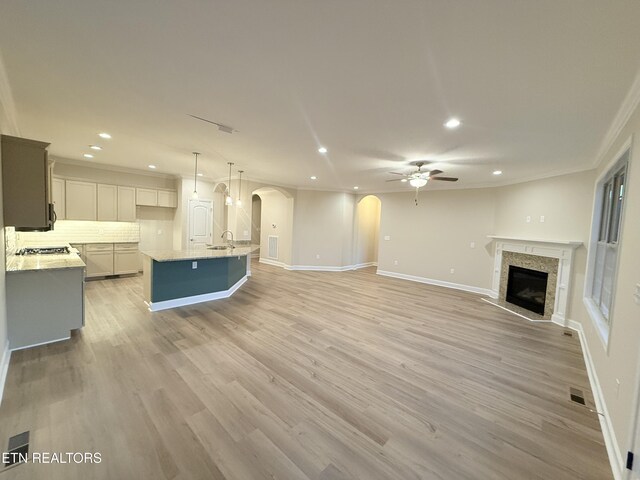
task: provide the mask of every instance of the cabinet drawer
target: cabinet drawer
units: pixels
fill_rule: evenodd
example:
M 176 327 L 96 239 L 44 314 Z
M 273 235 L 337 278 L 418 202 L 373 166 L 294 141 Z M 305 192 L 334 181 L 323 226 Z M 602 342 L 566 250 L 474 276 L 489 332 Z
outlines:
M 113 250 L 113 244 L 111 243 L 107 243 L 103 244 L 86 244 L 85 248 L 86 252 L 112 252 Z
M 138 247 L 138 243 L 115 243 L 114 246 L 114 250 L 117 251 L 136 251 L 137 253 Z

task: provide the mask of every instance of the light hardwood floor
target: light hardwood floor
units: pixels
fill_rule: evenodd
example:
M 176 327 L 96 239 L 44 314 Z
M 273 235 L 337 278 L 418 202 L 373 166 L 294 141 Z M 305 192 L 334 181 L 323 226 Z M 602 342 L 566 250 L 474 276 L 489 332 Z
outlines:
M 592 399 L 578 338 L 565 336 L 560 326 L 531 323 L 484 302 L 474 294 L 376 276 L 371 268 L 355 272 L 291 272 L 264 265 L 253 265 L 254 276 L 230 299 L 155 313 L 148 312 L 142 301 L 142 283 L 139 277 L 89 282 L 86 289 L 86 327 L 66 342 L 13 353 L 0 414 L 0 440 L 5 448 L 7 437 L 30 429 L 32 452 L 101 452 L 100 465 L 21 465 L 0 474 L 0 479 L 282 479 L 546 479 L 612 479 Z M 581 388 L 587 396 L 587 408 L 569 401 L 569 387 Z

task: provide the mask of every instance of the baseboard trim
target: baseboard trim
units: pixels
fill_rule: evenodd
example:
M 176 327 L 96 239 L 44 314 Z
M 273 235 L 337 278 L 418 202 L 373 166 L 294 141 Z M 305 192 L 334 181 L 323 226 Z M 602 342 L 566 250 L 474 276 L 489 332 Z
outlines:
M 7 339 L 5 346 L 0 365 L 0 406 L 2 401 L 2 400 L 10 362 L 11 352 L 8 341 Z
M 259 259 L 259 263 L 285 268 L 285 264 L 282 262 L 271 259 L 260 257 Z
M 613 475 L 615 480 L 623 480 L 624 464 L 623 457 L 619 449 L 618 444 L 608 410 L 605 402 L 604 397 L 587 343 L 582 324 L 576 321 L 568 319 L 567 323 L 567 327 L 577 332 L 579 337 L 590 384 L 593 393 L 597 411 L 599 412 L 598 416 L 603 436 Z
M 463 284 L 449 282 L 433 279 L 394 272 L 379 270 L 377 270 L 377 274 L 379 275 L 417 282 L 465 291 L 487 296 L 492 296 L 492 290 Z
M 247 280 L 249 278 L 245 275 L 235 284 L 227 290 L 175 299 L 158 302 L 145 302 L 147 305 L 150 312 L 155 312 L 172 308 L 189 305 L 231 297 Z
M 368 267 L 377 266 L 377 262 L 370 262 L 358 264 L 342 266 L 325 266 L 303 265 L 289 265 L 275 260 L 264 258 L 260 258 L 259 263 L 261 263 L 278 267 L 291 271 L 316 271 L 339 272 L 355 270 Z

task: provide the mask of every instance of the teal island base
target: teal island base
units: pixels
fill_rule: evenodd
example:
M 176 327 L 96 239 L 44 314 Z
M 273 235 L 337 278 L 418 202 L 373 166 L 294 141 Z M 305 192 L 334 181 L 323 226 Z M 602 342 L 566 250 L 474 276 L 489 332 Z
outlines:
M 237 289 L 245 283 L 250 275 L 250 258 L 249 253 L 233 252 L 234 256 L 226 256 L 211 254 L 207 251 L 199 254 L 193 251 L 182 252 L 173 251 L 169 252 L 143 252 L 143 277 L 145 302 L 148 306 L 150 311 L 156 311 L 230 297 Z

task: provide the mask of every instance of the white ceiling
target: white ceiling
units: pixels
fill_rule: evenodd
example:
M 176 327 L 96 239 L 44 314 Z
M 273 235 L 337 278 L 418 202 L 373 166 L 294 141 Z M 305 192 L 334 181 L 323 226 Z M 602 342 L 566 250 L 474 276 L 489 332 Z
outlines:
M 408 171 L 408 162 L 425 158 L 448 175 L 460 177 L 457 188 L 506 183 L 591 168 L 602 140 L 640 66 L 640 3 L 636 0 L 539 0 L 343 1 L 261 0 L 160 2 L 153 0 L 114 2 L 91 0 L 3 0 L 0 9 L 0 46 L 13 93 L 21 135 L 51 142 L 51 155 L 81 160 L 90 143 L 104 146 L 92 162 L 146 169 L 150 162 L 158 166 L 157 171 L 177 175 L 193 174 L 193 150 L 201 151 L 200 165 L 208 178 L 226 176 L 228 160 L 246 171 L 246 177 L 306 188 L 349 189 L 358 184 L 361 192 L 410 188 L 398 182 L 385 184 L 390 171 Z M 202 116 L 238 129 L 232 136 L 186 115 Z M 459 116 L 464 125 L 452 132 L 442 126 L 449 116 Z M 102 140 L 95 135 L 102 130 L 113 134 L 113 140 Z M 316 153 L 320 144 L 330 149 L 327 155 Z M 495 168 L 505 171 L 501 178 L 490 174 Z

